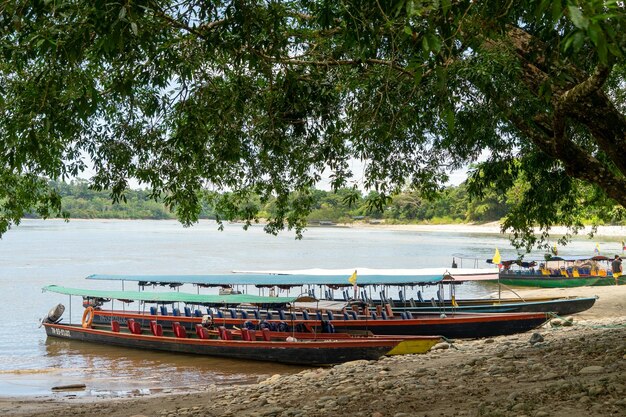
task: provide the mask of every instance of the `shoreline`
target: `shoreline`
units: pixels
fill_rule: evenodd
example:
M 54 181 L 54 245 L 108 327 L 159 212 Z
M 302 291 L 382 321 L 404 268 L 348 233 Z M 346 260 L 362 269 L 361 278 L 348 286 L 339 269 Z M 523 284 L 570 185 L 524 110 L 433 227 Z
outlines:
M 471 233 L 490 234 L 505 235 L 508 233 L 501 233 L 499 222 L 491 222 L 493 223 L 477 224 L 468 223 L 435 225 L 421 224 L 338 224 L 338 226 L 365 229 L 380 229 L 396 231 L 435 232 L 442 233 L 446 232 L 455 233 Z M 601 237 L 607 237 L 626 238 L 626 226 L 598 226 L 597 230 L 594 236 Z M 591 226 L 587 226 L 580 230 L 577 235 L 574 235 L 575 238 L 585 238 L 592 230 Z M 567 228 L 560 226 L 555 226 L 550 230 L 553 235 L 565 235 Z
M 352 223 L 338 223 L 331 225 L 308 225 L 305 229 L 319 229 L 348 228 L 370 230 L 407 231 L 420 232 L 485 234 L 508 235 L 501 232 L 499 222 L 482 223 L 424 224 L 395 224 L 354 222 Z M 626 226 L 608 225 L 610 226 L 598 226 L 594 237 L 616 238 L 620 240 L 626 240 Z M 136 219 L 96 218 L 92 219 L 80 218 L 69 218 L 68 222 L 94 222 L 105 223 L 142 221 L 153 222 L 172 222 L 180 224 L 177 219 Z M 550 231 L 553 236 L 564 236 L 567 230 L 564 226 L 553 226 Z M 585 238 L 592 240 L 587 236 L 592 230 L 592 226 L 586 226 L 577 233 L 574 238 Z M 43 222 L 67 222 L 63 219 L 55 218 L 53 219 L 22 219 L 22 222 L 38 221 Z M 196 224 L 216 224 L 216 220 L 202 219 Z M 236 225 L 244 224 L 242 222 L 225 222 L 225 224 Z M 264 222 L 252 223 L 252 226 L 265 226 Z

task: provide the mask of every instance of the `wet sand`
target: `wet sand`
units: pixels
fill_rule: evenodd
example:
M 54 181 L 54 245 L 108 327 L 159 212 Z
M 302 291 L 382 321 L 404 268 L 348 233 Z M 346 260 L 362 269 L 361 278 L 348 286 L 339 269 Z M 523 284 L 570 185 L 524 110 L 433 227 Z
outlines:
M 253 384 L 230 386 L 203 385 L 197 380 L 198 390 L 143 395 L 139 393 L 127 398 L 83 398 L 66 393 L 59 396 L 0 398 L 0 416 L 50 416 L 55 417 L 80 415 L 121 416 L 366 416 L 374 417 L 437 416 L 518 416 L 537 417 L 558 416 L 569 417 L 626 415 L 626 286 L 612 287 L 584 287 L 569 289 L 516 289 L 517 293 L 525 297 L 536 295 L 559 295 L 600 296 L 593 308 L 574 316 L 574 325 L 565 327 L 551 322 L 531 333 L 442 344 L 428 354 L 389 357 L 376 361 L 359 361 L 328 368 L 313 368 L 291 375 L 275 375 Z M 189 387 L 194 381 L 185 381 Z

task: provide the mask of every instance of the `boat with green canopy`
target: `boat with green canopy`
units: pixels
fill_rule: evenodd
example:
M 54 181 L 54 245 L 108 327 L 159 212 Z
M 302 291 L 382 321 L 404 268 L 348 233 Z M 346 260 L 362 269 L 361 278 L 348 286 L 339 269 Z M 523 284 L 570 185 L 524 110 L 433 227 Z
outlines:
M 144 303 L 190 303 L 198 305 L 236 304 L 243 303 L 254 305 L 294 303 L 301 299 L 311 300 L 309 296 L 299 297 L 262 297 L 238 294 L 232 295 L 208 295 L 171 292 L 115 291 L 79 289 L 50 285 L 42 289 L 47 292 L 82 297 L 86 304 L 81 323 L 71 323 L 71 301 L 69 322 L 65 323 L 61 318 L 65 309 L 62 303 L 53 308 L 41 322 L 45 329 L 47 336 L 117 346 L 243 359 L 307 365 L 327 365 L 356 360 L 374 360 L 386 355 L 425 353 L 442 339 L 438 336 L 360 336 L 320 334 L 315 337 L 300 339 L 299 334 L 294 332 L 286 338 L 282 332 L 280 338 L 272 337 L 271 332 L 264 330 L 259 332 L 243 329 L 236 332 L 221 325 L 216 331 L 209 331 L 203 322 L 195 323 L 191 332 L 178 321 L 170 322 L 170 326 L 164 327 L 162 319 L 155 317 L 145 329 L 141 322 L 124 316 L 123 324 L 114 319 L 105 324 L 93 321 L 102 303 L 117 300 L 124 302 L 137 301 Z

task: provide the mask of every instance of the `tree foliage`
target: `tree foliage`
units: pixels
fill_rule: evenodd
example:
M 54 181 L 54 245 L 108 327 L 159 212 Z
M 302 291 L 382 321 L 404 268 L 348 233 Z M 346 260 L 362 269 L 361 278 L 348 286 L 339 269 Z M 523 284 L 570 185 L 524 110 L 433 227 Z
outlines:
M 184 225 L 196 221 L 206 201 L 224 208 L 225 216 L 254 220 L 253 209 L 242 202 L 258 195 L 262 204 L 272 200 L 274 206 L 267 230 L 274 233 L 286 226 L 300 232 L 316 201 L 310 188 L 326 174 L 336 189 L 354 186 L 360 175 L 371 193 L 367 198 L 372 209 L 383 210 L 390 196 L 407 186 L 426 197 L 442 190 L 449 171 L 479 160 L 470 173 L 468 195 L 480 197 L 493 186 L 499 195 L 505 195 L 524 177 L 528 186 L 516 188 L 515 207 L 508 213 L 502 228 L 515 231 L 519 244 L 534 245 L 533 225 L 547 232 L 554 223 L 580 227 L 583 207 L 596 194 L 607 206 L 626 205 L 626 120 L 624 116 L 626 23 L 624 3 L 611 0 L 528 0 L 524 1 L 384 0 L 236 0 L 48 1 L 7 0 L 0 2 L 1 52 L 0 73 L 0 176 L 1 232 L 34 206 L 44 216 L 61 210 L 57 195 L 38 178 L 71 178 L 91 164 L 95 171 L 91 184 L 97 189 L 110 189 L 113 202 L 124 198 L 130 179 L 135 179 L 175 209 Z M 353 157 L 366 163 L 363 173 L 352 173 L 350 161 Z

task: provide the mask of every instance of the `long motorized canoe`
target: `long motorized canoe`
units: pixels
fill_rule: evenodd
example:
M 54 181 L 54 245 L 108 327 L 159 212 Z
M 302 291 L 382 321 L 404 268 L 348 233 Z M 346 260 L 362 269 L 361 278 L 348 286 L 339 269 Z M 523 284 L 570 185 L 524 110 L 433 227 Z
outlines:
M 278 328 L 281 321 L 293 327 L 297 326 L 309 332 L 322 332 L 326 321 L 339 331 L 354 332 L 371 332 L 377 335 L 424 335 L 443 336 L 451 338 L 478 338 L 526 332 L 545 323 L 548 318 L 546 313 L 492 313 L 479 314 L 453 313 L 449 314 L 431 313 L 424 313 L 408 318 L 403 318 L 390 312 L 381 315 L 367 313 L 360 316 L 344 319 L 325 317 L 307 317 L 303 310 L 301 318 L 291 316 L 289 322 L 278 317 L 274 318 L 266 317 L 266 321 Z M 100 309 L 101 304 L 114 300 L 143 300 L 145 308 L 147 302 L 164 304 L 169 303 L 180 303 L 202 305 L 211 304 L 216 296 L 180 293 L 162 293 L 119 291 L 86 290 L 53 286 L 47 286 L 44 290 L 58 293 L 79 296 L 96 307 L 94 314 L 96 322 L 103 320 L 124 322 L 129 318 L 140 320 L 142 325 L 147 326 L 151 320 L 163 321 L 167 326 L 175 321 L 191 324 L 201 323 L 202 317 L 191 317 L 176 315 L 172 309 L 172 315 L 158 314 L 156 307 L 148 313 L 144 311 L 132 312 Z M 248 321 L 260 326 L 261 319 L 242 313 L 235 317 L 214 317 L 215 323 L 227 327 L 243 327 Z M 265 305 L 277 297 L 254 297 L 257 305 Z M 233 296 L 221 296 L 225 304 L 233 304 Z M 295 298 L 289 304 L 291 309 L 296 302 Z M 275 305 L 282 305 L 277 300 Z
M 439 337 L 388 337 L 322 338 L 301 340 L 296 338 L 278 340 L 274 338 L 259 340 L 232 339 L 228 336 L 221 338 L 199 330 L 195 335 L 182 330 L 146 332 L 136 323 L 129 321 L 127 329 L 114 322 L 110 329 L 85 327 L 79 324 L 43 323 L 48 336 L 117 346 L 222 357 L 303 365 L 329 365 L 361 359 L 375 360 L 385 355 L 424 353 L 441 340 Z
M 214 324 L 230 328 L 251 326 L 261 328 L 265 322 L 271 328 L 278 329 L 284 327 L 310 333 L 324 333 L 329 323 L 337 332 L 352 332 L 357 333 L 370 332 L 376 335 L 438 335 L 450 338 L 480 338 L 526 332 L 542 325 L 549 319 L 547 313 L 457 313 L 453 314 L 423 313 L 408 319 L 395 315 L 372 319 L 364 316 L 345 319 L 329 318 L 327 313 L 322 317 L 313 316 L 306 319 L 299 315 L 292 319 L 282 320 L 275 316 L 256 319 L 244 311 L 244 316 L 238 311 L 237 317 L 211 317 Z M 175 322 L 185 323 L 189 329 L 202 321 L 202 317 L 166 315 L 114 310 L 95 310 L 95 322 L 102 323 L 117 321 L 122 323 L 131 318 L 145 326 L 155 319 L 165 327 L 169 327 Z
M 502 268 L 499 273 L 498 281 L 502 284 L 510 286 L 553 288 L 565 288 L 585 286 L 599 286 L 626 285 L 626 276 L 620 273 L 613 274 L 609 264 L 612 259 L 602 255 L 594 256 L 553 256 L 548 259 L 526 259 L 522 261 L 515 259 L 510 259 L 501 261 Z
M 535 312 L 553 313 L 562 316 L 576 314 L 590 309 L 599 297 L 563 297 L 528 299 L 465 299 L 450 301 L 452 300 L 424 302 L 405 301 L 393 300 L 393 311 L 399 314 L 402 312 L 411 311 L 412 313 L 429 312 L 442 312 L 446 313 L 451 311 L 455 312 L 478 313 L 492 313 Z

